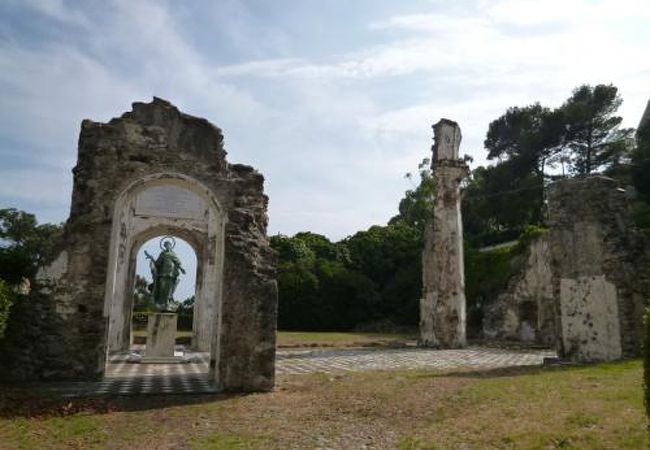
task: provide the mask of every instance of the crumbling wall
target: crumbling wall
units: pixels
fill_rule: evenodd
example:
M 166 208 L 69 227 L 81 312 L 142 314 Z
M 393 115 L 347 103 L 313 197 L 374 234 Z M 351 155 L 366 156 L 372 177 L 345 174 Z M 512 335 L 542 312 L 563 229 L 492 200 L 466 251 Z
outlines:
M 485 310 L 483 329 L 485 338 L 514 339 L 556 346 L 561 357 L 580 362 L 611 360 L 639 355 L 643 333 L 642 318 L 644 308 L 650 298 L 650 262 L 647 239 L 633 226 L 626 192 L 612 179 L 600 176 L 566 179 L 550 185 L 548 191 L 548 232 L 532 242 L 508 286 Z
M 650 275 L 648 267 L 646 239 L 633 225 L 626 193 L 615 180 L 599 176 L 558 181 L 550 186 L 548 194 L 550 236 L 554 295 L 557 305 L 560 332 L 559 351 L 562 356 L 577 361 L 609 360 L 639 355 L 642 336 L 642 311 L 650 295 Z
M 16 326 L 0 355 L 28 354 L 20 360 L 1 356 L 0 371 L 5 378 L 40 379 L 96 379 L 103 375 L 110 308 L 106 307 L 107 280 L 111 270 L 109 259 L 117 200 L 128 189 L 142 180 L 154 177 L 173 178 L 177 173 L 203 189 L 218 203 L 225 220 L 222 232 L 223 254 L 210 257 L 223 257 L 221 293 L 214 293 L 216 312 L 210 374 L 221 389 L 228 390 L 261 390 L 273 388 L 274 370 L 277 293 L 275 278 L 275 257 L 266 237 L 268 199 L 263 192 L 263 176 L 249 166 L 228 164 L 221 131 L 206 120 L 184 114 L 167 101 L 155 98 L 152 103 L 133 103 L 133 110 L 105 124 L 84 120 L 81 127 L 70 214 L 60 246 L 61 252 L 53 264 L 40 271 L 25 308 L 14 315 L 14 323 L 26 322 L 32 324 L 22 331 Z M 128 257 L 130 249 L 120 244 L 117 257 Z M 128 234 L 130 230 L 126 225 L 118 229 L 118 238 Z M 209 241 L 203 247 L 215 249 L 215 242 Z M 156 230 L 162 233 L 175 231 L 164 227 Z M 35 306 L 31 315 L 29 302 Z
M 507 288 L 495 299 L 485 306 L 483 322 L 483 336 L 489 339 L 510 340 L 517 340 L 551 346 L 555 344 L 555 319 L 551 262 L 548 236 L 544 233 L 531 242 L 523 254 L 515 257 L 510 263 L 516 267 L 512 277 L 508 283 Z

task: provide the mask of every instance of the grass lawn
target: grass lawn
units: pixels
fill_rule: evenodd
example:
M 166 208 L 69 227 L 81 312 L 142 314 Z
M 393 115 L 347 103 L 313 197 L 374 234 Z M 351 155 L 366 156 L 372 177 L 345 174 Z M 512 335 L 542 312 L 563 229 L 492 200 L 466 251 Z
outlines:
M 191 332 L 193 331 L 177 331 L 176 334 L 176 338 L 191 338 L 193 333 Z M 147 335 L 147 330 L 145 329 L 134 329 L 133 332 L 134 337 L 146 337 Z
M 289 331 L 278 331 L 277 336 L 277 344 L 279 348 L 316 347 L 347 347 L 370 346 L 385 346 L 400 342 L 415 342 L 418 336 L 405 334 L 372 333 L 335 332 Z M 192 336 L 192 331 L 177 331 L 176 338 L 181 340 L 179 342 L 189 342 Z M 144 343 L 143 338 L 146 338 L 147 333 L 146 329 L 137 329 L 132 332 L 138 343 Z
M 29 393 L 0 393 L 0 448 L 68 448 L 162 449 L 175 448 L 217 449 L 362 448 L 435 449 L 645 449 L 648 443 L 642 396 L 642 364 L 636 360 L 582 367 L 550 369 L 524 368 L 484 372 L 444 373 L 429 371 L 395 371 L 332 375 L 318 374 L 280 377 L 274 392 L 264 394 L 196 396 L 155 396 L 94 400 L 63 401 L 38 399 Z
M 336 347 L 375 346 L 383 346 L 391 343 L 413 341 L 416 339 L 416 335 L 381 333 L 330 332 L 296 331 L 278 331 L 277 336 L 277 344 L 279 348 L 300 347 Z

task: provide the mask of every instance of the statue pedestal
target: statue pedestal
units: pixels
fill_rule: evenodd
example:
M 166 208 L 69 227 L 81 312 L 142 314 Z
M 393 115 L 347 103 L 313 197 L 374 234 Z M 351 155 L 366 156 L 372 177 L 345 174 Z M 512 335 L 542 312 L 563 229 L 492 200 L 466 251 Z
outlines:
M 174 356 L 175 341 L 177 325 L 177 314 L 173 313 L 153 313 L 148 315 L 147 337 L 145 354 L 140 363 L 179 363 L 184 362 L 184 358 Z

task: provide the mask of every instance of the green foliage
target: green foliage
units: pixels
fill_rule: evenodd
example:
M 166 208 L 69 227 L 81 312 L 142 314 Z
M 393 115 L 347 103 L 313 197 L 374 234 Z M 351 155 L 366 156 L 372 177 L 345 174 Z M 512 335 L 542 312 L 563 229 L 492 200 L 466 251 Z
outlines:
M 650 173 L 650 121 L 649 121 L 639 128 L 636 135 L 637 145 L 632 154 L 632 180 L 636 189 L 641 195 L 646 202 L 650 202 L 650 176 L 647 175 Z
M 490 159 L 497 159 L 498 163 L 491 167 L 477 167 L 463 191 L 463 219 L 466 239 L 474 246 L 490 245 L 510 240 L 523 232 L 527 225 L 540 225 L 543 221 L 543 209 L 546 183 L 559 175 L 549 175 L 547 171 L 561 167 L 563 177 L 566 169 L 572 175 L 584 175 L 600 171 L 625 182 L 631 178 L 629 165 L 630 155 L 637 166 L 648 165 L 631 169 L 640 191 L 650 193 L 650 183 L 645 175 L 650 167 L 650 124 L 647 132 L 640 133 L 638 149 L 633 153 L 632 129 L 619 129 L 622 118 L 615 115 L 622 101 L 615 86 L 602 84 L 595 86 L 584 85 L 575 89 L 567 100 L 559 108 L 551 109 L 537 103 L 522 107 L 511 107 L 500 117 L 490 123 L 484 144 Z
M 534 225 L 526 225 L 523 231 L 518 238 L 517 245 L 514 252 L 521 253 L 526 251 L 532 242 L 548 232 L 548 228 L 543 227 Z
M 630 150 L 629 139 L 632 133 L 631 129 L 618 129 L 623 118 L 614 115 L 622 103 L 622 99 L 619 95 L 616 86 L 600 84 L 594 87 L 587 85 L 583 85 L 575 89 L 570 97 L 559 109 L 563 116 L 563 120 L 566 131 L 563 137 L 563 147 L 571 152 L 571 171 L 578 175 L 584 175 L 619 164 L 621 159 L 627 156 Z
M 279 328 L 289 330 L 347 330 L 374 322 L 389 322 L 399 325 L 416 326 L 420 285 L 420 269 L 421 232 L 414 226 L 406 224 L 404 220 L 397 220 L 385 227 L 374 226 L 340 242 L 333 243 L 321 235 L 306 232 L 290 237 L 279 235 L 271 237 L 271 246 L 278 251 L 280 261 L 278 278 L 279 292 Z
M 399 324 L 415 326 L 418 322 L 418 305 L 421 292 L 421 269 L 422 232 L 414 225 L 398 220 L 384 227 L 374 226 L 365 231 L 359 232 L 343 241 L 350 251 L 352 267 L 366 276 L 374 284 L 377 295 L 376 299 L 377 305 L 372 309 L 376 314 L 374 320 L 389 319 Z
M 54 249 L 62 232 L 62 226 L 51 224 L 38 224 L 34 215 L 11 208 L 6 209 L 0 209 L 0 277 L 12 283 L 19 283 L 23 277 L 32 278 L 36 272 L 37 267 L 53 255 Z
M 176 310 L 177 314 L 193 315 L 194 309 L 195 300 L 195 296 L 193 295 L 186 299 L 179 302 Z
M 482 309 L 484 305 L 495 299 L 498 294 L 505 288 L 513 273 L 512 260 L 518 253 L 516 246 L 491 250 L 482 252 L 474 248 L 466 246 L 465 251 L 465 286 L 468 305 L 468 311 L 474 310 L 478 311 Z
M 15 300 L 15 295 L 10 285 L 4 280 L 0 279 L 0 340 L 3 339 L 6 328 L 8 321 L 11 308 Z
M 542 219 L 542 181 L 534 172 L 522 177 L 515 174 L 516 160 L 510 160 L 495 166 L 487 167 L 479 167 L 473 171 L 471 179 L 463 191 L 462 206 L 465 237 L 475 246 L 483 246 L 516 239 L 526 225 L 540 223 Z
M 485 251 L 480 251 L 467 242 L 465 248 L 465 284 L 467 304 L 467 311 L 468 333 L 475 332 L 481 328 L 484 306 L 495 300 L 498 295 L 504 291 L 515 272 L 515 268 L 521 263 L 520 258 L 524 257 L 532 241 L 546 233 L 547 229 L 536 226 L 530 225 L 525 227 L 518 239 L 516 244 Z
M 134 311 L 143 312 L 153 311 L 155 309 L 152 295 L 149 289 L 149 284 L 147 280 L 143 277 L 136 274 L 134 290 Z
M 643 342 L 643 386 L 645 394 L 645 411 L 649 421 L 650 419 L 650 309 L 646 309 L 644 318 L 645 330 L 645 334 Z M 650 430 L 650 421 L 647 426 Z
M 418 166 L 418 171 L 420 179 L 418 185 L 413 190 L 407 190 L 404 197 L 399 203 L 399 214 L 391 219 L 389 224 L 393 224 L 399 222 L 412 226 L 422 231 L 432 212 L 435 195 L 435 183 L 430 166 L 430 160 L 425 157 Z M 412 179 L 412 174 L 407 173 L 405 178 Z
M 512 171 L 515 178 L 524 178 L 534 171 L 540 178 L 543 177 L 546 164 L 555 154 L 562 135 L 562 125 L 561 114 L 537 103 L 524 107 L 510 107 L 503 116 L 490 123 L 484 144 L 488 154 L 488 159 L 495 159 L 513 161 Z

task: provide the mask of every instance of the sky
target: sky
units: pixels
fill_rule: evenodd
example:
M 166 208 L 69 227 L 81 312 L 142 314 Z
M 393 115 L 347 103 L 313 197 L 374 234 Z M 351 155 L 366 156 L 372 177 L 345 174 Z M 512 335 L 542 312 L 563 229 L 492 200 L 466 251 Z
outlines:
M 77 0 L 1 0 L 0 5 L 0 207 L 16 207 L 36 214 L 40 222 L 62 222 L 69 214 L 72 174 L 81 119 L 105 122 L 131 109 L 132 101 L 150 101 L 154 95 L 169 100 L 186 113 L 206 118 L 223 129 L 229 162 L 250 164 L 265 175 L 265 189 L 269 197 L 269 233 L 291 235 L 305 229 L 338 240 L 376 224 L 385 224 L 395 213 L 404 191 L 413 187 L 404 174 L 416 171 L 419 162 L 430 155 L 431 125 L 443 117 L 458 121 L 464 134 L 460 152 L 474 157 L 473 166 L 487 163 L 482 143 L 489 123 L 511 106 L 523 106 L 538 101 L 549 107 L 559 106 L 579 84 L 614 83 L 625 101 L 620 111 L 624 126 L 636 127 L 650 95 L 650 0 L 476 0 L 458 1 L 420 0 Z

